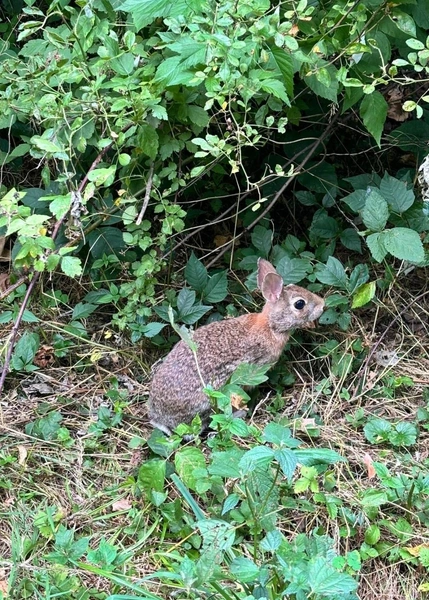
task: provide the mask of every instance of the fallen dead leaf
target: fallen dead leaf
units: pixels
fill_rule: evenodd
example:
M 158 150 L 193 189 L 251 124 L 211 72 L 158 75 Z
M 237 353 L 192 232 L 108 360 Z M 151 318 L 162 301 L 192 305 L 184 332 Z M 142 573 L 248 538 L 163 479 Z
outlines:
M 367 475 L 369 479 L 371 479 L 375 477 L 376 473 L 373 463 L 372 457 L 367 453 L 363 456 L 363 461 L 367 468 Z
M 132 508 L 132 504 L 130 503 L 128 499 L 124 498 L 117 501 L 112 504 L 112 510 L 116 512 L 117 511 L 123 511 L 128 510 Z
M 231 403 L 232 407 L 236 410 L 240 410 L 241 409 L 246 408 L 246 405 L 243 398 L 238 394 L 231 393 Z
M 427 549 L 429 548 L 429 544 L 420 544 L 420 545 L 409 547 L 405 547 L 405 550 L 411 554 L 412 556 L 417 557 L 419 556 L 422 549 Z
M 24 446 L 20 445 L 18 447 L 19 458 L 18 463 L 21 467 L 22 466 L 25 464 L 27 456 L 28 453 L 26 448 Z
M 34 358 L 34 364 L 39 367 L 44 368 L 54 363 L 55 360 L 52 347 L 47 345 L 42 345 L 37 352 Z
M 1 591 L 3 593 L 5 600 L 8 596 L 8 584 L 6 580 L 0 580 L 0 593 Z

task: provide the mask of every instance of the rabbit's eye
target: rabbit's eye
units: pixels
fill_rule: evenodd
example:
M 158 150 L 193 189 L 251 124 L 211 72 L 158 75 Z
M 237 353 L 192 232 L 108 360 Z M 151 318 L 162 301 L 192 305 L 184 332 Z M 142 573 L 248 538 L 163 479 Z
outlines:
M 303 299 L 299 299 L 294 303 L 294 307 L 299 310 L 301 310 L 305 307 L 306 303 Z

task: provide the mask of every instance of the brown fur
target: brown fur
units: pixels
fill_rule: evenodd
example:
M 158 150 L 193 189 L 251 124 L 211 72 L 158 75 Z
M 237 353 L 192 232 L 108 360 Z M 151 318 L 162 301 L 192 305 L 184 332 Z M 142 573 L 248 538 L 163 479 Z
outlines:
M 207 426 L 211 409 L 209 400 L 203 392 L 203 383 L 217 389 L 224 385 L 233 371 L 242 363 L 249 363 L 259 366 L 273 364 L 278 360 L 290 335 L 292 329 L 305 326 L 319 317 L 324 307 L 323 299 L 312 293 L 295 285 L 284 286 L 281 278 L 270 263 L 262 258 L 258 263 L 258 286 L 267 302 L 261 313 L 248 314 L 232 319 L 214 322 L 197 329 L 192 336 L 197 345 L 196 359 L 190 348 L 182 341 L 177 343 L 154 374 L 149 395 L 149 413 L 151 424 L 169 434 L 179 423 L 190 423 L 198 413 L 201 417 L 203 427 Z M 296 309 L 294 305 L 298 299 L 304 299 L 307 305 L 301 310 Z

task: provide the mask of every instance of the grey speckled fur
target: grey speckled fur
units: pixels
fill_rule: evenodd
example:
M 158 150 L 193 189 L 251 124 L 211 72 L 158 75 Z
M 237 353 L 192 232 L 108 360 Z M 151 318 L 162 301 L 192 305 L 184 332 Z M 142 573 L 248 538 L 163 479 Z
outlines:
M 284 286 L 281 278 L 270 263 L 261 258 L 258 263 L 258 286 L 264 296 L 266 303 L 261 313 L 247 314 L 237 318 L 214 322 L 200 328 L 194 332 L 193 338 L 197 345 L 197 358 L 200 376 L 197 369 L 195 356 L 189 347 L 182 341 L 177 343 L 156 371 L 152 380 L 149 396 L 149 415 L 151 424 L 169 434 L 181 423 L 189 423 L 199 413 L 204 427 L 207 426 L 211 409 L 209 400 L 202 390 L 201 376 L 206 386 L 210 385 L 217 389 L 226 383 L 231 374 L 239 364 L 244 363 L 259 365 L 273 364 L 278 360 L 289 337 L 291 330 L 309 325 L 323 313 L 324 303 L 322 298 L 304 289 L 294 285 Z M 295 307 L 296 302 L 300 307 L 302 299 L 306 305 L 299 309 Z

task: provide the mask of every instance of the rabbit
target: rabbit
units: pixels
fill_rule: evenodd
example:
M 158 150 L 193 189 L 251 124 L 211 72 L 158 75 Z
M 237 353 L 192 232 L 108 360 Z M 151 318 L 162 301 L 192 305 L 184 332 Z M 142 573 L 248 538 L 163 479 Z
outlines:
M 176 344 L 153 375 L 149 395 L 149 418 L 152 425 L 169 435 L 181 423 L 189 424 L 196 415 L 200 415 L 203 430 L 208 426 L 211 410 L 210 400 L 203 391 L 204 385 L 210 385 L 216 390 L 225 384 L 232 373 L 242 362 L 259 366 L 272 365 L 277 362 L 290 336 L 291 330 L 300 327 L 314 326 L 313 321 L 319 318 L 324 309 L 324 299 L 294 284 L 284 286 L 282 278 L 268 260 L 260 258 L 258 262 L 257 285 L 265 300 L 262 312 L 246 314 L 238 317 L 214 322 L 196 329 L 192 337 L 197 346 L 196 356 L 183 340 Z

